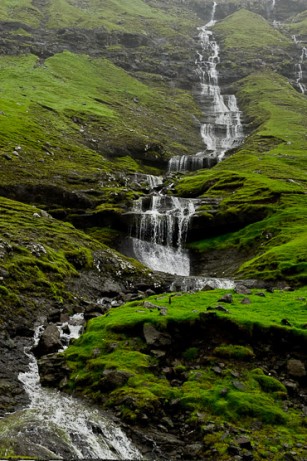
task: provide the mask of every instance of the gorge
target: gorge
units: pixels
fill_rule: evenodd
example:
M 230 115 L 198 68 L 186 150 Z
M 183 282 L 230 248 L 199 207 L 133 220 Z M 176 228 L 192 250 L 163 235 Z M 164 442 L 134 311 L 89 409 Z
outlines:
M 306 139 L 307 33 L 305 0 L 189 0 L 106 2 L 71 0 L 8 0 L 0 6 L 0 323 L 0 459 L 176 459 L 304 461 L 307 453 L 306 262 Z

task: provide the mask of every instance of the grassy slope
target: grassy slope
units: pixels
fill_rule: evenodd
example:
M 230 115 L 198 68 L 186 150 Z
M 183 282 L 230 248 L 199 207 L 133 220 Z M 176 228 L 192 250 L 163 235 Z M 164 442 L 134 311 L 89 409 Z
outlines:
M 292 18 L 292 21 L 287 24 L 287 28 L 293 33 L 298 35 L 307 36 L 307 10 L 303 12 Z
M 222 75 L 227 76 L 229 70 L 242 77 L 265 67 L 273 68 L 275 70 L 283 72 L 291 63 L 291 51 L 293 47 L 293 42 L 279 31 L 271 26 L 262 16 L 244 9 L 237 11 L 220 22 L 215 25 L 214 32 L 219 41 L 223 43 L 221 64 L 220 69 Z
M 80 300 L 77 293 L 73 293 L 69 284 L 71 280 L 78 280 L 81 271 L 85 274 L 88 272 L 95 273 L 100 277 L 97 267 L 97 258 L 104 263 L 104 270 L 103 277 L 117 278 L 117 271 L 122 271 L 125 280 L 138 275 L 147 278 L 148 271 L 132 261 L 112 251 L 106 246 L 91 238 L 68 223 L 63 223 L 44 215 L 38 208 L 0 197 L 0 274 L 1 278 L 0 287 L 0 325 L 7 323 L 13 328 L 21 322 L 26 324 L 38 315 L 46 314 L 52 305 L 59 305 L 68 310 L 78 306 Z
M 265 53 L 265 49 L 273 47 L 284 47 L 290 45 L 291 41 L 282 34 L 276 29 L 272 28 L 266 20 L 261 16 L 244 9 L 243 9 L 236 12 L 217 24 L 214 29 L 215 33 L 219 34 L 224 39 L 223 46 L 228 51 L 229 49 L 246 52 L 248 57 L 248 52 L 255 52 L 252 50 L 259 49 Z
M 19 21 L 27 26 L 38 28 L 42 21 L 47 28 L 54 29 L 68 28 L 87 29 L 104 28 L 109 31 L 138 32 L 142 34 L 147 35 L 149 31 L 156 31 L 169 34 L 171 28 L 175 34 L 177 20 L 175 14 L 179 11 L 171 6 L 166 11 L 149 5 L 142 0 L 129 0 L 129 2 L 121 2 L 117 0 L 107 0 L 102 3 L 100 0 L 93 0 L 81 3 L 77 0 L 54 0 L 45 2 L 40 6 L 34 6 L 32 0 L 4 0 L 0 5 L 1 20 L 11 22 Z M 191 17 L 185 17 L 187 27 L 191 27 Z M 183 18 L 181 26 L 185 23 Z
M 146 144 L 161 146 L 164 154 L 158 152 L 155 156 L 164 155 L 168 152 L 187 149 L 183 145 L 187 133 L 196 126 L 190 114 L 197 109 L 191 97 L 180 90 L 174 95 L 166 96 L 166 89 L 153 89 L 141 83 L 122 70 L 103 58 L 91 59 L 85 56 L 64 52 L 47 59 L 43 65 L 39 65 L 37 57 L 31 55 L 16 57 L 0 57 L 1 92 L 0 97 L 1 115 L 0 126 L 1 130 L 0 143 L 2 153 L 11 154 L 18 144 L 22 147 L 19 158 L 13 157 L 11 162 L 0 156 L 2 182 L 14 182 L 17 173 L 19 180 L 34 180 L 38 178 L 50 181 L 51 175 L 68 174 L 72 171 L 82 174 L 97 173 L 97 168 L 108 171 L 114 168 L 111 164 L 105 161 L 104 155 L 121 156 L 140 151 L 145 155 Z M 179 134 L 175 127 L 180 125 L 184 128 Z M 36 165 L 40 168 L 29 169 L 29 165 Z M 131 170 L 138 168 L 131 162 Z M 139 103 L 134 102 L 134 98 L 138 98 Z M 45 145 L 49 142 L 49 150 Z
M 68 387 L 97 400 L 120 411 L 122 416 L 129 421 L 140 421 L 144 414 L 155 414 L 158 419 L 172 410 L 170 404 L 176 401 L 177 416 L 185 411 L 185 420 L 199 434 L 203 433 L 204 451 L 214 446 L 218 451 L 219 459 L 229 459 L 226 450 L 232 437 L 221 438 L 225 421 L 232 427 L 230 434 L 246 425 L 253 430 L 250 435 L 254 451 L 255 460 L 262 459 L 263 454 L 273 460 L 278 460 L 279 451 L 285 441 L 289 444 L 301 443 L 307 433 L 297 409 L 285 413 L 282 399 L 287 399 L 287 392 L 283 384 L 257 368 L 257 352 L 252 349 L 252 342 L 246 344 L 246 332 L 262 327 L 264 336 L 272 335 L 275 327 L 279 330 L 281 337 L 289 334 L 306 339 L 306 290 L 302 289 L 296 292 L 275 292 L 261 297 L 255 292 L 249 296 L 252 303 L 248 306 L 240 304 L 245 295 L 233 295 L 233 304 L 227 305 L 228 313 L 218 313 L 219 317 L 238 324 L 241 332 L 235 343 L 222 343 L 219 335 L 215 333 L 214 349 L 207 341 L 203 342 L 204 333 L 197 333 L 197 326 L 210 305 L 214 307 L 225 291 L 217 290 L 173 297 L 170 306 L 168 296 L 153 297 L 148 300 L 167 309 L 167 316 L 160 316 L 158 309 L 144 307 L 142 302 L 130 303 L 90 322 L 85 334 L 64 354 L 72 371 Z M 185 337 L 172 338 L 176 357 L 156 359 L 146 345 L 142 333 L 143 324 L 153 323 L 160 331 L 185 332 Z M 131 373 L 127 382 L 100 393 L 107 370 L 118 370 Z M 205 430 L 209 420 L 222 429 L 210 437 Z M 212 369 L 217 361 L 224 361 L 225 367 L 218 377 Z M 173 369 L 172 376 L 167 378 L 160 368 L 167 370 L 170 365 Z M 281 327 L 281 321 L 286 317 L 293 327 Z M 234 369 L 237 373 L 240 390 L 233 378 Z M 181 384 L 170 384 L 175 377 Z M 271 435 L 269 443 L 267 437 L 268 429 Z M 207 329 L 206 337 L 211 335 Z

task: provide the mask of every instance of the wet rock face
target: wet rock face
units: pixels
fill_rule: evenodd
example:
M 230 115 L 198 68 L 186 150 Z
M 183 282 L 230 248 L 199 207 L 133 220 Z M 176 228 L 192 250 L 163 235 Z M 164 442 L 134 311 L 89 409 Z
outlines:
M 61 355 L 57 354 L 50 354 L 42 357 L 38 360 L 38 364 L 40 376 L 40 379 L 42 386 L 51 387 L 57 387 L 61 388 L 64 383 L 67 376 L 68 376 L 69 370 L 66 364 L 64 359 Z
M 28 401 L 28 399 L 24 392 L 22 384 L 18 379 L 18 374 L 22 371 L 26 371 L 28 365 L 28 361 L 24 354 L 24 346 L 30 341 L 17 337 L 13 339 L 5 332 L 0 332 L 0 347 L 1 351 L 0 358 L 0 417 L 5 415 L 6 413 L 14 411 L 23 407 Z
M 33 351 L 36 357 L 41 357 L 48 354 L 59 351 L 58 350 L 62 347 L 62 343 L 60 338 L 60 334 L 59 330 L 55 324 L 49 324 L 44 331 L 40 339 L 38 344 Z
M 102 392 L 108 392 L 113 390 L 121 386 L 125 385 L 128 380 L 132 375 L 131 373 L 126 372 L 118 370 L 112 370 L 106 369 L 103 373 L 103 378 L 100 380 L 99 385 L 99 390 Z
M 304 364 L 301 360 L 295 359 L 289 359 L 287 363 L 287 369 L 290 376 L 296 378 L 303 378 L 307 376 L 306 369 Z

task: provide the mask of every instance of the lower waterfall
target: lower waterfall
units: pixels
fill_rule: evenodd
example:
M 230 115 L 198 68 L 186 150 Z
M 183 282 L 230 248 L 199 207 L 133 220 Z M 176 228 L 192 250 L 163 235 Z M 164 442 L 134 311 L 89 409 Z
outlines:
M 188 252 L 183 248 L 187 235 L 190 218 L 195 212 L 194 200 L 162 195 L 152 195 L 143 197 L 136 201 L 131 212 L 133 216 L 133 220 L 131 232 L 132 237 L 131 242 L 134 255 L 137 259 L 152 269 L 172 274 L 183 275 L 189 275 L 190 271 L 190 265 Z

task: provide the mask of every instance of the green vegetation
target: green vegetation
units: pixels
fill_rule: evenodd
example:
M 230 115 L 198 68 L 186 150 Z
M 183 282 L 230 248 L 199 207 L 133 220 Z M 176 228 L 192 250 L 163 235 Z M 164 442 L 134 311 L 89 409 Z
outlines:
M 236 74 L 236 80 L 240 77 L 248 75 L 261 69 L 266 70 L 270 68 L 282 73 L 287 69 L 292 60 L 291 53 L 293 49 L 293 41 L 271 25 L 260 15 L 244 9 L 235 12 L 218 23 L 214 28 L 214 32 L 222 46 L 221 52 L 223 57 L 220 69 L 226 76 L 229 71 Z
M 242 48 L 246 54 L 250 48 L 255 50 L 260 49 L 263 54 L 265 50 L 272 47 L 286 47 L 291 44 L 291 40 L 287 38 L 280 32 L 274 28 L 261 16 L 244 9 L 242 9 L 229 16 L 224 20 L 216 24 L 214 31 L 216 33 L 223 39 L 223 47 L 225 47 L 225 52 L 229 52 L 229 49 L 239 49 L 242 53 Z
M 225 345 L 217 346 L 214 350 L 214 354 L 221 357 L 227 358 L 231 358 L 244 360 L 248 360 L 254 357 L 254 355 L 253 351 L 250 347 L 238 345 L 232 345 L 228 344 L 230 345 Z
M 187 113 L 197 111 L 191 97 L 180 91 L 165 104 L 166 93 L 161 89 L 152 89 L 138 81 L 106 59 L 91 59 L 85 56 L 64 52 L 46 60 L 44 65 L 39 65 L 39 59 L 32 55 L 14 57 L 0 56 L 0 67 L 1 87 L 0 98 L 1 118 L 0 123 L 1 131 L 0 140 L 1 152 L 10 156 L 10 161 L 4 155 L 0 156 L 2 183 L 13 183 L 17 180 L 25 182 L 33 182 L 38 179 L 48 181 L 52 180 L 67 186 L 67 177 L 79 176 L 79 187 L 84 187 L 88 177 L 92 176 L 92 183 L 98 181 L 102 174 L 116 169 L 135 171 L 142 170 L 142 166 L 134 160 L 127 157 L 127 153 L 140 158 L 145 162 L 164 161 L 169 149 L 169 140 L 177 139 L 179 148 L 183 145 L 186 134 L 175 132 L 174 127 L 181 123 L 187 132 L 194 129 L 192 119 Z M 113 165 L 106 161 L 106 157 L 125 157 Z M 22 148 L 17 155 L 12 154 L 18 145 Z M 133 102 L 136 97 L 140 103 Z
M 148 273 L 139 263 L 135 263 L 121 256 L 93 238 L 75 229 L 70 223 L 63 223 L 44 215 L 37 208 L 1 197 L 0 202 L 0 271 L 2 278 L 0 289 L 0 302 L 1 306 L 0 319 L 1 323 L 11 317 L 17 324 L 18 318 L 31 319 L 36 311 L 43 311 L 46 303 L 59 303 L 67 308 L 77 305 L 79 301 L 69 283 L 74 279 L 78 279 L 81 273 L 85 274 L 89 271 L 93 271 L 97 262 L 97 258 L 104 261 L 104 276 L 115 277 L 118 271 L 129 278 L 142 273 Z
M 141 34 L 146 35 L 148 27 L 155 31 L 164 32 L 170 28 L 175 32 L 177 20 L 176 15 L 179 10 L 175 7 L 169 7 L 165 12 L 163 9 L 151 6 L 142 0 L 130 0 L 129 3 L 116 0 L 107 0 L 102 5 L 100 0 L 91 0 L 90 5 L 86 4 L 82 4 L 77 0 L 55 0 L 44 5 L 34 6 L 32 0 L 3 0 L 0 9 L 0 13 L 2 21 L 18 21 L 26 25 L 37 29 L 43 21 L 46 28 L 55 29 L 71 28 L 78 29 L 95 29 L 104 28 L 109 31 L 122 31 L 126 33 L 133 32 L 140 30 Z M 191 13 L 182 15 L 182 24 L 186 23 L 186 27 L 192 27 Z
M 304 11 L 293 18 L 290 20 L 292 21 L 287 24 L 287 27 L 291 33 L 292 33 L 305 36 L 306 35 L 307 25 L 307 11 Z
M 306 326 L 307 320 L 306 289 L 294 291 L 280 291 L 261 293 L 255 290 L 249 296 L 251 304 L 247 306 L 240 304 L 245 295 L 232 293 L 233 302 L 227 305 L 228 313 L 213 309 L 221 296 L 229 291 L 217 290 L 192 294 L 179 294 L 173 297 L 171 306 L 168 302 L 168 295 L 150 297 L 149 301 L 155 305 L 167 308 L 167 316 L 161 316 L 158 309 L 144 307 L 144 301 L 131 302 L 89 322 L 85 333 L 66 350 L 65 357 L 72 372 L 66 389 L 85 395 L 106 406 L 119 410 L 123 418 L 131 422 L 143 422 L 145 414 L 158 421 L 176 406 L 176 415 L 185 414 L 185 421 L 205 433 L 209 421 L 217 425 L 226 421 L 234 428 L 246 425 L 254 427 L 251 436 L 257 461 L 266 442 L 268 424 L 274 446 L 278 447 L 281 432 L 290 444 L 297 443 L 307 434 L 297 408 L 285 412 L 283 402 L 288 399 L 286 387 L 277 378 L 270 376 L 259 368 L 255 368 L 262 345 L 259 332 L 268 340 L 271 336 L 276 348 L 278 342 L 291 337 L 294 343 L 307 340 Z M 158 344 L 153 346 L 146 344 L 143 328 L 151 324 L 163 335 L 170 334 L 171 348 L 164 345 L 165 355 L 155 354 L 155 349 L 162 349 Z M 228 445 L 228 438 L 220 447 L 217 443 L 220 434 L 214 434 L 210 443 L 206 434 L 204 442 L 217 447 L 222 460 Z M 222 343 L 212 349 L 211 341 L 216 344 L 216 338 L 227 338 L 231 341 L 230 335 L 239 342 Z M 293 327 L 281 325 L 285 317 Z M 249 338 L 250 345 L 246 344 L 246 334 Z M 217 366 L 223 359 L 223 367 Z

